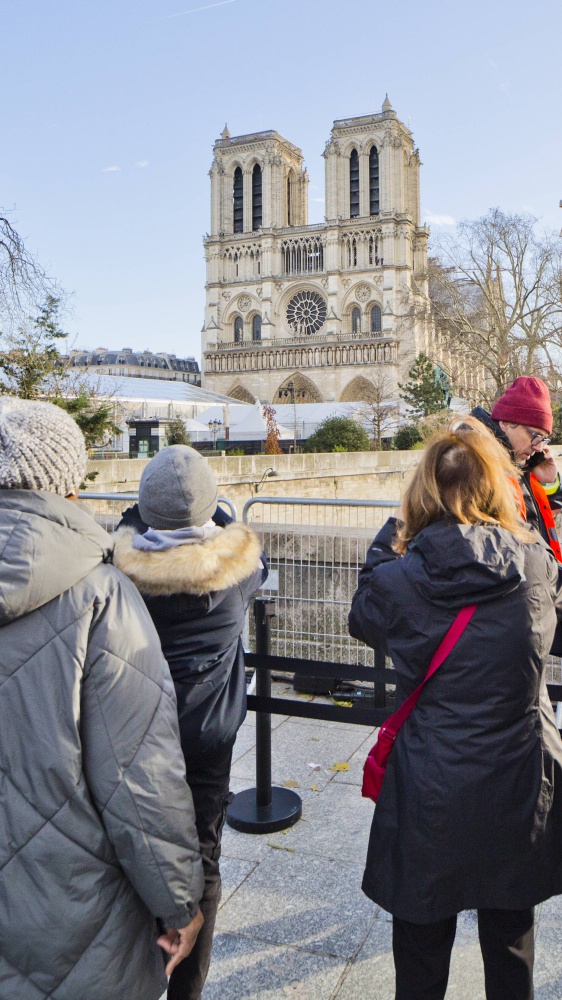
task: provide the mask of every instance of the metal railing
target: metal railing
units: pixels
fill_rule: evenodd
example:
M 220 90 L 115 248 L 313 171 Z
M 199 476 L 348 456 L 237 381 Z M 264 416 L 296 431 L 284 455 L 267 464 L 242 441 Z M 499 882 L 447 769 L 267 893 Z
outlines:
M 347 619 L 359 572 L 371 542 L 398 500 L 333 500 L 269 497 L 259 496 L 248 501 L 243 508 L 243 520 L 258 532 L 268 559 L 270 574 L 261 592 L 276 599 L 277 612 L 272 627 L 272 655 L 374 666 L 374 652 L 349 636 Z M 253 618 L 249 618 L 250 633 L 245 637 L 249 648 L 253 648 Z
M 260 593 L 276 599 L 277 612 L 272 627 L 272 654 L 276 656 L 336 663 L 353 663 L 367 667 L 382 666 L 373 651 L 348 635 L 347 620 L 352 598 L 357 586 L 357 576 L 372 540 L 398 501 L 392 499 L 370 500 L 327 500 L 307 498 L 260 497 L 248 501 L 243 508 L 243 520 L 258 532 L 269 561 L 270 575 Z M 80 494 L 80 499 L 87 503 L 98 522 L 111 533 L 115 530 L 126 508 L 138 501 L 137 493 L 107 493 L 87 491 Z M 546 679 L 551 683 L 562 684 L 562 660 L 550 656 Z M 255 649 L 254 618 L 249 614 L 244 637 L 245 649 Z M 237 520 L 236 506 L 228 498 L 220 497 L 219 502 Z
M 138 502 L 138 493 L 106 493 L 89 491 L 79 493 L 79 500 L 86 502 L 92 511 L 96 521 L 106 530 L 111 533 L 115 530 L 119 523 L 125 509 Z M 227 509 L 233 520 L 237 520 L 237 511 L 233 502 L 226 497 L 218 497 L 218 503 Z

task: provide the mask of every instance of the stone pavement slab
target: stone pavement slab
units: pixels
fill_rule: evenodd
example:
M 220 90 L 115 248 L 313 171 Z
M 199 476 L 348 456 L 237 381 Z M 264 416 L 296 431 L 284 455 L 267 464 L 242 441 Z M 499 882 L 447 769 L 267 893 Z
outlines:
M 225 826 L 223 837 L 223 897 L 218 917 L 213 960 L 202 1000 L 370 1000 L 394 1000 L 394 983 L 390 918 L 364 896 L 360 889 L 373 809 L 372 803 L 360 797 L 363 758 L 374 741 L 374 731 L 359 726 L 274 716 L 272 738 L 274 784 L 290 779 L 298 781 L 303 804 L 303 819 L 289 830 L 269 835 L 246 835 Z M 562 1000 L 562 897 L 556 897 L 537 909 L 536 1000 Z M 459 914 L 446 1000 L 484 1000 L 483 967 L 478 943 L 476 913 Z M 231 787 L 235 793 L 255 784 L 255 716 L 250 712 L 238 737 Z M 348 761 L 350 771 L 332 772 L 328 767 L 337 761 Z M 311 772 L 309 762 L 320 763 L 321 771 Z
M 220 910 L 216 928 L 222 932 L 243 934 L 257 940 L 302 948 L 307 951 L 348 959 L 355 953 L 363 941 L 375 917 L 375 908 L 358 890 L 362 870 L 360 865 L 345 862 L 329 863 L 326 858 L 302 857 L 285 850 L 271 850 Z
M 272 733 L 272 783 L 281 785 L 288 780 L 298 782 L 299 786 L 306 788 L 312 785 L 324 786 L 335 776 L 330 768 L 335 762 L 348 761 L 365 740 L 365 733 L 357 727 L 350 727 L 340 724 L 339 729 L 328 727 L 320 727 L 310 720 L 304 725 L 291 719 L 278 726 Z M 255 778 L 255 752 L 253 748 L 234 762 L 232 772 L 233 777 Z M 314 771 L 309 767 L 311 763 L 320 765 L 320 771 Z
M 333 995 L 346 968 L 345 962 L 339 959 L 292 948 L 274 946 L 248 937 L 218 932 L 215 938 L 213 960 L 203 995 L 204 1000 L 253 1000 L 258 997 L 270 1000 L 326 1000 Z
M 355 785 L 345 785 L 331 781 L 320 794 L 303 796 L 303 820 L 289 830 L 284 839 L 285 847 L 296 850 L 300 854 L 327 858 L 331 866 L 337 867 L 340 861 L 354 862 L 359 866 L 360 876 L 354 886 L 355 891 L 360 892 L 360 888 L 374 807 L 372 801 L 361 798 L 359 790 Z
M 562 897 L 558 896 L 545 901 L 538 910 L 536 918 L 537 922 L 535 969 L 535 1000 L 560 1000 L 562 996 Z
M 221 861 L 221 882 L 222 886 L 221 901 L 221 905 L 224 905 L 230 897 L 241 885 L 244 881 L 256 868 L 258 861 L 224 857 Z

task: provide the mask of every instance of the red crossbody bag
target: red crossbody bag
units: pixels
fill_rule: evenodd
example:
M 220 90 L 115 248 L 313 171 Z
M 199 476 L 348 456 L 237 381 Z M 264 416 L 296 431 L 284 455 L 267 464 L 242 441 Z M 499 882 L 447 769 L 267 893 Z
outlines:
M 471 619 L 476 609 L 477 605 L 470 605 L 461 609 L 434 654 L 425 678 L 403 703 L 399 709 L 384 722 L 378 734 L 377 739 L 365 762 L 363 775 L 362 796 L 371 799 L 376 802 L 379 796 L 388 761 L 398 733 L 415 706 L 426 683 L 441 665 L 457 643 Z

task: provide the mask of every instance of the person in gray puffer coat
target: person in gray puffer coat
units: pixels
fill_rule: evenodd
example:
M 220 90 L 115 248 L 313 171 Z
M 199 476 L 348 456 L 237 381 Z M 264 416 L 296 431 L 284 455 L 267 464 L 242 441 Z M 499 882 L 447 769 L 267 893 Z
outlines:
M 168 969 L 190 951 L 202 922 L 198 904 L 204 884 L 192 803 L 179 742 L 174 688 L 156 633 L 136 588 L 111 563 L 112 540 L 80 505 L 68 502 L 85 474 L 84 438 L 70 415 L 50 404 L 0 396 L 0 970 L 0 1000 L 158 1000 L 166 986 L 163 950 L 173 955 Z

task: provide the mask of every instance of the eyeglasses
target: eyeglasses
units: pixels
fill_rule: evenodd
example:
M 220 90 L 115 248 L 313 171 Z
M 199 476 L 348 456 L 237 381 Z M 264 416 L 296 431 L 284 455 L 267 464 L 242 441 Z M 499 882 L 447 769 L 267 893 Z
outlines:
M 539 445 L 543 444 L 548 445 L 550 442 L 550 437 L 542 434 L 539 432 L 534 431 L 526 425 L 520 424 L 530 435 L 530 441 L 531 445 Z

